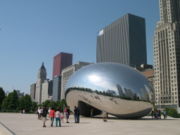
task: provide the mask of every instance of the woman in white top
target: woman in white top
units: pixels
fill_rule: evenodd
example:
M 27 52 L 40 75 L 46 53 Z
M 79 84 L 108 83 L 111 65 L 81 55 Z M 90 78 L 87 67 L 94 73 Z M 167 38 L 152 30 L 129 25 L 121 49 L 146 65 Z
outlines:
M 60 117 L 61 115 L 59 110 L 60 109 L 56 110 L 55 114 L 56 120 L 56 127 L 59 127 L 57 126 L 61 127 L 61 121 Z

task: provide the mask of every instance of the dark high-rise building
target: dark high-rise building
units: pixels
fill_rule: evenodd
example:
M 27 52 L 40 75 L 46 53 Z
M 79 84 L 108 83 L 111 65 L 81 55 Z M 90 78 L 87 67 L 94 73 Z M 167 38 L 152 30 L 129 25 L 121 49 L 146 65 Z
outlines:
M 125 64 L 135 67 L 135 66 L 139 66 L 141 64 L 147 64 L 146 43 L 145 20 L 145 19 L 141 17 L 140 17 L 130 14 L 126 14 L 126 15 L 107 26 L 101 30 L 99 32 L 97 39 L 97 47 L 96 58 L 97 62 L 114 62 L 118 63 Z
M 53 68 L 53 78 L 57 76 L 60 76 L 63 69 L 71 65 L 72 65 L 72 54 L 62 52 L 60 53 L 55 56 L 54 55 Z
M 58 77 L 54 77 L 53 80 L 53 87 L 52 100 L 54 101 L 58 101 L 60 99 L 61 95 L 61 76 L 56 76 Z
M 34 84 L 31 84 L 30 89 L 30 95 L 32 100 L 35 101 L 36 89 L 36 83 L 32 83 Z

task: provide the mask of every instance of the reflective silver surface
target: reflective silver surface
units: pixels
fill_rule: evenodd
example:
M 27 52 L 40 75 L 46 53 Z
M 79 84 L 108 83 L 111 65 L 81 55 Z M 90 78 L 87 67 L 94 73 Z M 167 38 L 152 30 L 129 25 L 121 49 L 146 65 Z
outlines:
M 73 111 L 73 106 L 79 106 L 81 111 L 84 115 L 88 116 L 91 112 L 92 108 L 102 111 L 108 112 L 110 114 L 123 118 L 132 118 L 141 117 L 147 114 L 151 111 L 152 105 L 151 103 L 152 99 L 152 88 L 150 84 L 146 78 L 140 73 L 134 69 L 128 66 L 120 64 L 110 63 L 99 63 L 97 64 L 92 64 L 84 67 L 74 73 L 68 81 L 66 86 L 65 94 L 67 103 Z M 90 110 L 85 112 L 84 110 Z

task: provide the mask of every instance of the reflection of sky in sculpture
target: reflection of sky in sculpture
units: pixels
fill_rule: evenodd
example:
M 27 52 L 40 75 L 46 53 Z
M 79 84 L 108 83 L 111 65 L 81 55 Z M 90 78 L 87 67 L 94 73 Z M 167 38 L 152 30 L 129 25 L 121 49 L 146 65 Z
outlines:
M 150 86 L 148 81 L 145 77 L 135 70 L 126 65 L 111 63 L 103 63 L 99 64 L 92 64 L 84 67 L 79 70 L 72 75 L 67 84 L 67 88 L 66 89 L 73 87 L 86 88 L 88 88 L 92 90 L 97 90 L 103 92 L 107 92 L 117 96 L 121 96 L 123 95 L 131 97 L 135 95 L 139 97 L 140 99 L 145 100 L 149 100 L 149 95 L 151 95 L 152 91 L 151 86 Z

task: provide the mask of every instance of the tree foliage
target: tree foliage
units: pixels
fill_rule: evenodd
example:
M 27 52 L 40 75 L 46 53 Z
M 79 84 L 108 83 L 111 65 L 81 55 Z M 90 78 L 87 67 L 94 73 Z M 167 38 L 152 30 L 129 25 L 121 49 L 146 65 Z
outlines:
M 3 100 L 2 106 L 2 110 L 5 111 L 17 111 L 19 102 L 18 101 L 18 96 L 16 91 L 14 90 L 13 92 L 9 93 L 7 97 Z
M 5 94 L 2 88 L 0 88 L 0 99 L 1 111 L 8 112 L 21 112 L 19 111 L 25 110 L 26 113 L 33 112 L 37 111 L 38 106 L 45 106 L 51 108 L 53 107 L 55 109 L 59 109 L 63 110 L 67 105 L 65 100 L 57 101 L 47 100 L 40 105 L 36 105 L 38 104 L 36 102 L 32 102 L 32 101 L 30 96 L 26 94 L 25 96 L 19 97 L 18 96 L 17 92 L 15 89 L 14 91 L 9 93 L 8 96 L 5 97 Z M 2 101 L 2 106 L 1 104 Z
M 5 97 L 5 93 L 2 87 L 0 87 L 0 109 L 1 111 L 1 106 L 3 101 Z
M 36 102 L 32 102 L 31 110 L 32 112 L 36 112 L 38 107 Z
M 47 100 L 43 102 L 42 105 L 43 106 L 49 107 L 50 108 L 59 109 L 63 110 L 67 105 L 65 100 L 60 100 L 62 101 L 58 100 L 60 101 L 55 101 Z
M 178 114 L 177 110 L 173 108 L 166 108 L 167 115 L 172 116 L 170 117 L 180 118 L 180 114 Z
M 22 96 L 19 100 L 19 105 L 18 109 L 21 110 L 25 110 L 25 112 L 30 112 L 32 109 L 32 101 L 30 96 L 28 95 L 24 95 L 26 96 Z

